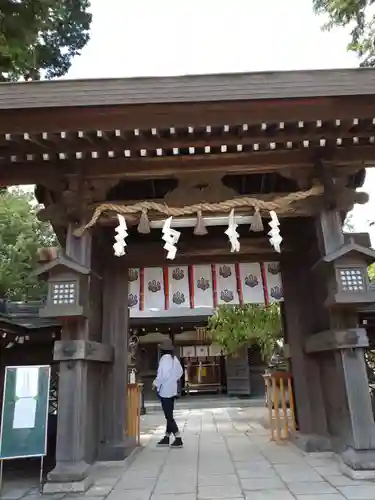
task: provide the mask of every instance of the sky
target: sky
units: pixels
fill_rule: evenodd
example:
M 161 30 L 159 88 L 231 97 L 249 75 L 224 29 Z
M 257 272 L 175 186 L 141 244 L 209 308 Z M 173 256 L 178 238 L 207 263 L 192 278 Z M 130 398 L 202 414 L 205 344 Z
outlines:
M 190 0 L 91 0 L 93 17 L 90 41 L 80 56 L 75 59 L 69 72 L 65 78 L 90 78 L 174 75 L 278 70 L 320 69 L 358 67 L 358 61 L 355 55 L 347 52 L 348 32 L 340 28 L 327 33 L 321 30 L 324 19 L 315 16 L 312 9 L 312 0 Z M 362 189 L 371 194 L 368 205 L 355 207 L 353 221 L 357 231 L 369 231 L 368 220 L 375 217 L 375 169 L 368 169 L 366 183 Z M 375 247 L 375 226 L 370 232 Z

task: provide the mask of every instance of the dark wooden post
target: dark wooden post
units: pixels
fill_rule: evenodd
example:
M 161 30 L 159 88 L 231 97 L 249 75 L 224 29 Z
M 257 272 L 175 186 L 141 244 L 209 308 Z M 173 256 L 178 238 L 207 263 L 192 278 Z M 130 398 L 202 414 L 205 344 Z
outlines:
M 326 439 L 328 435 L 327 424 L 322 388 L 320 381 L 320 373 L 317 360 L 305 354 L 304 346 L 306 339 L 314 333 L 317 316 L 324 313 L 313 298 L 315 282 L 311 270 L 317 252 L 311 252 L 312 241 L 306 245 L 310 252 L 298 250 L 299 237 L 298 232 L 292 236 L 296 251 L 282 258 L 281 267 L 285 302 L 284 306 L 285 324 L 291 365 L 294 381 L 294 386 L 298 418 L 299 429 L 302 434 L 301 441 L 305 449 L 310 451 L 330 448 L 330 441 Z M 301 221 L 301 224 L 313 224 L 313 221 Z
M 128 370 L 128 345 L 129 315 L 127 302 L 128 298 L 128 271 L 124 267 L 122 259 L 112 256 L 107 259 L 103 280 L 104 289 L 103 304 L 103 341 L 114 347 L 114 365 L 106 369 L 103 379 L 102 396 L 101 442 L 99 452 L 99 460 L 123 460 L 128 453 L 135 445 L 135 440 L 125 437 Z
M 89 290 L 90 300 L 90 315 L 89 320 L 83 317 L 65 323 L 62 328 L 61 341 L 55 343 L 54 359 L 60 362 L 58 400 L 58 413 L 56 459 L 56 467 L 48 474 L 48 481 L 45 486 L 45 493 L 53 493 L 59 491 L 84 491 L 92 484 L 91 465 L 97 458 L 99 441 L 100 395 L 100 384 L 103 364 L 112 362 L 113 356 L 113 351 L 108 345 L 104 345 L 100 342 L 101 328 L 101 284 L 99 279 Z M 92 241 L 91 234 L 87 231 L 80 239 L 73 236 L 73 227 L 69 225 L 66 244 L 66 252 L 69 257 L 81 264 L 88 267 L 95 267 L 95 259 L 92 259 Z

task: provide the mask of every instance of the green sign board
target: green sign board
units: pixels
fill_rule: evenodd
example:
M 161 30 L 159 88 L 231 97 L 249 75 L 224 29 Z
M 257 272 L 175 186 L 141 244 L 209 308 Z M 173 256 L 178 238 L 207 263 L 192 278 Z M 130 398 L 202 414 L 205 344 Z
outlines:
M 0 460 L 33 457 L 41 457 L 46 455 L 47 441 L 47 426 L 49 401 L 50 367 L 45 365 L 41 366 L 7 366 L 5 372 L 0 437 Z

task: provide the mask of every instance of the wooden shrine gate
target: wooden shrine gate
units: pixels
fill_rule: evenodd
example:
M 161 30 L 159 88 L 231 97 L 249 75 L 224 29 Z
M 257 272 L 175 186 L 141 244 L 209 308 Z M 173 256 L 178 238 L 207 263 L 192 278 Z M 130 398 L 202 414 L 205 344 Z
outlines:
M 375 430 L 362 351 L 368 343 L 365 331 L 357 326 L 357 309 L 375 300 L 374 293 L 368 288 L 367 265 L 375 259 L 375 254 L 361 234 L 345 240 L 342 230 L 342 220 L 355 203 L 365 203 L 369 196 L 355 190 L 363 184 L 366 166 L 375 164 L 374 134 L 375 72 L 362 69 L 132 79 L 38 82 L 0 85 L 0 185 L 35 184 L 38 201 L 44 205 L 39 217 L 52 223 L 64 251 L 56 258 L 40 265 L 39 274 L 49 280 L 49 293 L 42 316 L 64 318 L 61 339 L 55 343 L 54 358 L 59 364 L 59 412 L 55 469 L 49 475 L 49 486 L 86 489 L 92 480 L 92 464 L 97 460 L 122 460 L 136 444 L 124 436 L 123 423 L 126 418 L 127 350 L 132 283 L 129 277 L 137 269 L 161 275 L 150 286 L 157 291 L 165 285 L 166 257 L 174 267 L 192 269 L 209 264 L 240 265 L 280 262 L 285 314 L 285 332 L 294 380 L 300 443 L 308 449 L 335 448 L 348 470 L 375 469 Z M 148 301 L 143 284 L 137 301 Z

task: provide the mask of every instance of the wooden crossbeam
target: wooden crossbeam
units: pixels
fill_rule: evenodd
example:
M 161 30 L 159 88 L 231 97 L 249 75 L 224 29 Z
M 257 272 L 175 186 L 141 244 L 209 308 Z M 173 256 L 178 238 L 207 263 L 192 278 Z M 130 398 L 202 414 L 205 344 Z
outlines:
M 58 176 L 73 176 L 84 170 L 86 178 L 109 178 L 113 177 L 126 179 L 159 178 L 171 177 L 179 173 L 195 173 L 210 172 L 239 174 L 275 172 L 295 168 L 312 168 L 314 162 L 310 149 L 303 150 L 261 151 L 254 151 L 250 153 L 236 153 L 161 157 L 117 158 L 94 158 L 78 160 L 61 158 L 53 161 L 26 161 L 10 163 L 0 160 L 0 185 L 43 183 Z M 355 146 L 338 148 L 334 150 L 321 148 L 320 154 L 327 164 L 333 164 L 337 167 L 365 163 L 373 164 L 375 157 L 375 146 Z
M 269 261 L 278 260 L 279 256 L 270 244 L 265 238 L 262 243 L 241 241 L 240 252 L 235 255 L 230 251 L 230 247 L 227 241 L 222 240 L 214 241 L 209 237 L 205 245 L 199 245 L 199 249 L 190 248 L 179 245 L 176 258 L 172 263 L 178 265 L 196 263 L 211 263 L 213 259 L 225 258 L 225 262 L 247 262 L 254 261 L 262 255 L 267 257 Z M 143 244 L 132 243 L 127 249 L 126 264 L 128 267 L 137 266 L 141 263 L 145 267 L 158 264 L 165 259 L 165 252 L 162 240 L 159 242 Z M 283 248 L 283 252 L 287 252 L 293 249 L 286 244 Z
M 319 97 L 300 99 L 269 99 L 208 102 L 177 103 L 161 104 L 78 107 L 68 107 L 0 110 L 0 134 L 33 133 L 53 132 L 57 134 L 61 131 L 74 132 L 78 129 L 82 130 L 122 130 L 125 126 L 132 129 L 153 129 L 188 127 L 221 127 L 225 124 L 233 122 L 234 116 L 237 123 L 251 124 L 268 123 L 281 123 L 287 121 L 339 120 L 370 119 L 374 118 L 375 95 L 359 96 Z
M 219 148 L 224 145 L 230 147 L 242 146 L 242 150 L 257 145 L 261 148 L 271 148 L 272 142 L 279 147 L 288 147 L 288 143 L 292 143 L 293 147 L 302 147 L 320 146 L 320 141 L 335 145 L 338 138 L 348 143 L 353 142 L 355 138 L 359 140 L 368 140 L 375 135 L 375 126 L 352 130 L 349 126 L 334 129 L 328 125 L 324 128 L 316 127 L 315 123 L 298 129 L 298 124 L 289 124 L 286 128 L 279 130 L 273 129 L 273 131 L 248 129 L 244 131 L 232 130 L 226 134 L 212 133 L 203 133 L 187 135 L 173 135 L 167 136 L 135 134 L 128 131 L 123 132 L 123 136 L 118 135 L 113 131 L 97 131 L 69 133 L 61 137 L 61 134 L 34 134 L 27 140 L 23 140 L 23 136 L 12 136 L 13 140 L 6 140 L 0 141 L 0 145 L 3 156 L 30 154 L 38 154 L 62 152 L 66 154 L 75 156 L 79 153 L 86 155 L 94 151 L 101 156 L 108 156 L 108 151 L 113 151 L 117 155 L 124 154 L 124 150 L 129 150 L 132 155 L 138 154 L 142 150 L 147 150 L 150 155 L 154 155 L 157 149 L 163 149 L 163 156 L 175 148 L 179 149 L 192 147 L 197 148 Z M 305 141 L 310 142 L 306 146 Z

